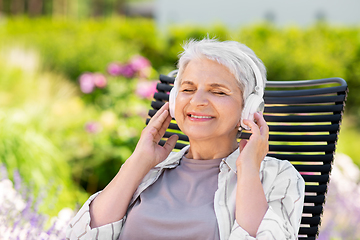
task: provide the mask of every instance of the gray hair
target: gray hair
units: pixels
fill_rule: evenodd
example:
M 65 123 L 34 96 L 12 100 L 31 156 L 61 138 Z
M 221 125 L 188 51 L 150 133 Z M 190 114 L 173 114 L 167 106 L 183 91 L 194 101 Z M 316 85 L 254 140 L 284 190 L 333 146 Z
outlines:
M 255 84 L 255 78 L 254 71 L 249 63 L 250 59 L 246 58 L 245 54 L 250 57 L 259 69 L 261 74 L 263 83 L 262 85 L 265 86 L 266 80 L 266 69 L 263 63 L 250 48 L 245 45 L 235 41 L 225 41 L 221 42 L 215 39 L 210 39 L 206 38 L 199 41 L 191 40 L 184 44 L 184 51 L 179 56 L 178 66 L 179 70 L 175 80 L 178 88 L 182 78 L 182 75 L 186 67 L 191 60 L 197 58 L 206 58 L 215 61 L 229 69 L 229 70 L 234 76 L 243 94 L 243 101 L 245 101 L 250 94 L 254 92 Z

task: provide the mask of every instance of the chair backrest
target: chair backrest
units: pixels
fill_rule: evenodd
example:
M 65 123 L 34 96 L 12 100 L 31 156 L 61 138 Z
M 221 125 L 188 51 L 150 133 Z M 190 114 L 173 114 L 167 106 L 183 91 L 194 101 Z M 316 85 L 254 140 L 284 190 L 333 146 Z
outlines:
M 269 151 L 268 155 L 280 159 L 289 160 L 301 174 L 306 182 L 305 191 L 305 201 L 299 234 L 299 239 L 316 239 L 318 234 L 331 170 L 339 131 L 348 90 L 347 83 L 342 78 L 329 78 L 325 79 L 298 81 L 267 81 L 264 97 L 265 103 L 264 116 L 269 126 L 270 131 L 269 138 Z M 168 99 L 168 95 L 173 85 L 175 71 L 167 75 L 160 75 L 160 82 L 157 86 L 157 92 L 151 105 L 153 109 L 148 112 L 151 118 L 156 112 Z M 188 137 L 183 134 L 173 119 L 163 139 L 165 139 L 174 134 L 178 134 L 179 138 L 175 148 L 180 149 L 188 144 Z M 249 138 L 250 133 L 244 132 L 240 138 Z M 161 140 L 159 144 L 163 145 L 165 141 Z

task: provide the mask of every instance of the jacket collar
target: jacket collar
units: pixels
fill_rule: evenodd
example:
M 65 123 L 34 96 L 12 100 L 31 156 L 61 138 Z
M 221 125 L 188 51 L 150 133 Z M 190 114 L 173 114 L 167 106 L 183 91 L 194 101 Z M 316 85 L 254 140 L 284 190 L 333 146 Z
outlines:
M 220 171 L 224 165 L 224 164 L 228 166 L 228 168 L 236 174 L 237 173 L 236 162 L 237 159 L 240 153 L 239 148 L 235 148 L 237 149 L 231 153 L 228 157 L 224 158 L 223 159 L 220 165 Z

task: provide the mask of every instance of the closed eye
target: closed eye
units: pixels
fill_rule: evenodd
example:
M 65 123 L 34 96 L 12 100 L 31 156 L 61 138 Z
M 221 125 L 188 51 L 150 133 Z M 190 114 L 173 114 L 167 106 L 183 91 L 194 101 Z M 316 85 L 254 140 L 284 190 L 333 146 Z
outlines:
M 228 95 L 224 92 L 218 91 L 215 91 L 211 92 L 217 95 Z
M 193 92 L 195 90 L 191 89 L 184 89 L 180 91 L 184 92 Z

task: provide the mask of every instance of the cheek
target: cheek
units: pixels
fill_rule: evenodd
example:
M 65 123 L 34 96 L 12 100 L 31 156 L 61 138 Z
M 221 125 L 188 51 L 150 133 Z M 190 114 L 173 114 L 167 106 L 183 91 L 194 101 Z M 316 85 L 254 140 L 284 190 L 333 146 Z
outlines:
M 176 103 L 175 106 L 175 119 L 179 119 L 180 120 L 183 113 L 183 111 L 185 104 L 185 100 L 181 93 L 179 93 L 176 98 L 175 103 Z
M 222 113 L 222 115 L 232 123 L 234 122 L 238 123 L 241 119 L 242 111 L 242 104 L 236 101 L 226 101 L 222 103 L 218 108 Z

